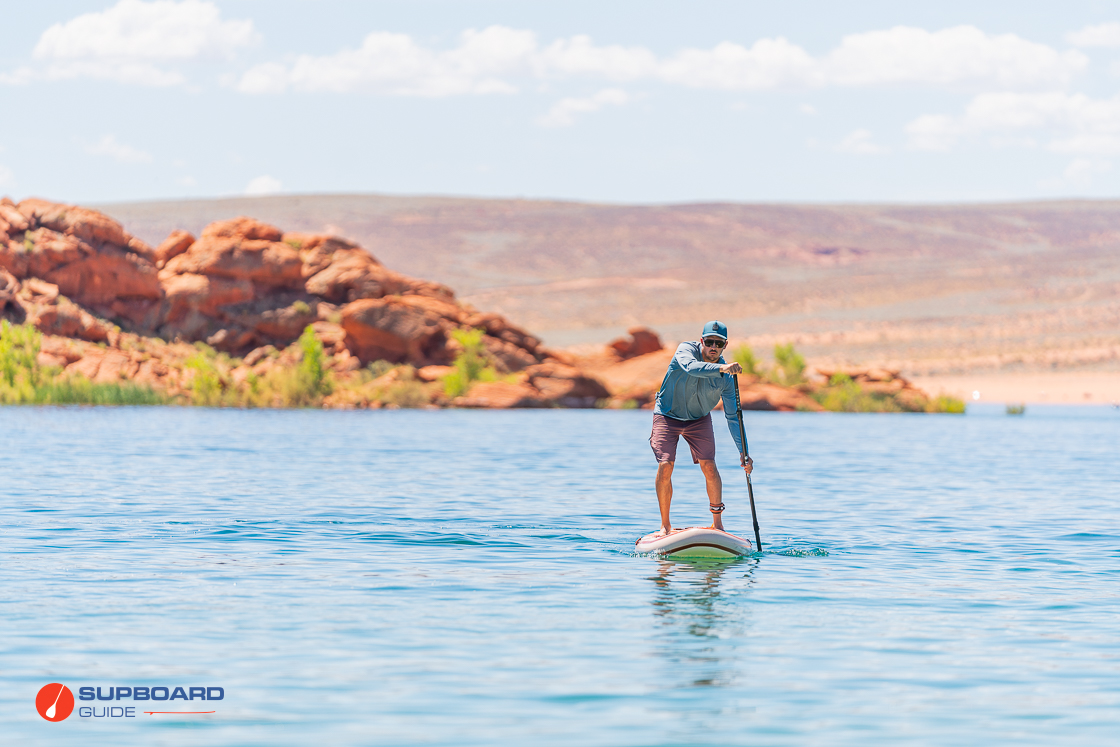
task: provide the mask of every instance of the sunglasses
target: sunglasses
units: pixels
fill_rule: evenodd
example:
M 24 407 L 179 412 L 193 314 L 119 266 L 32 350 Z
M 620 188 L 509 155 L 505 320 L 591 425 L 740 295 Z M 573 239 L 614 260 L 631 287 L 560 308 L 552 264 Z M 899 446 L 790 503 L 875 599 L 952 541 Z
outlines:
M 721 349 L 725 347 L 727 343 L 726 341 L 717 339 L 704 339 L 703 344 L 710 347 Z

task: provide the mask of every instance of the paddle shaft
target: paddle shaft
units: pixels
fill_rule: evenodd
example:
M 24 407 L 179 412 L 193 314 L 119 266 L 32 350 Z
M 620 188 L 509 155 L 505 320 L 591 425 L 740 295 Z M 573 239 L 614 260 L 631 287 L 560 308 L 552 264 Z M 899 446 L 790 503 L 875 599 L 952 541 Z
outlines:
M 735 392 L 735 400 L 741 443 L 743 447 L 741 454 L 744 458 L 749 456 L 746 449 L 746 440 L 739 391 L 737 374 L 732 374 Z M 762 550 L 759 527 L 756 512 L 752 485 L 750 476 L 748 473 L 746 476 L 753 525 L 758 551 Z

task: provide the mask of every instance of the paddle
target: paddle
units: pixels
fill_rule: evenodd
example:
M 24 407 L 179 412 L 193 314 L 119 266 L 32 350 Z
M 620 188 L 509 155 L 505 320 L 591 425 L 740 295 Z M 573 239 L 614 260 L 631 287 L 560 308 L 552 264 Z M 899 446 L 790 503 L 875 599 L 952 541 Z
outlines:
M 762 551 L 758 521 L 757 519 L 752 485 L 750 476 L 748 473 L 746 476 L 753 525 L 758 551 Z M 732 374 L 735 392 L 735 402 L 741 439 L 740 442 L 745 447 L 746 444 L 745 431 L 741 406 L 737 374 Z M 747 458 L 749 455 L 744 448 L 740 455 Z

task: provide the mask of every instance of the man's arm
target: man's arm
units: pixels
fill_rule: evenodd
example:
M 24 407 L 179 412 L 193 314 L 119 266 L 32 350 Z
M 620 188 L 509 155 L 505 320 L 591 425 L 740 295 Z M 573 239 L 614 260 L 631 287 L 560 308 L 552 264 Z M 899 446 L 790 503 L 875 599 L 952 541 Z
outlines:
M 739 449 L 741 457 L 741 464 L 749 476 L 753 467 L 753 461 L 749 456 L 749 445 L 746 441 L 745 427 L 740 433 L 739 422 L 739 414 L 736 408 L 735 378 L 728 374 L 724 379 L 724 385 L 722 396 L 724 411 L 728 426 L 734 441 Z
M 710 377 L 719 376 L 722 368 L 720 364 L 706 362 L 700 359 L 690 343 L 681 343 L 678 347 L 674 357 L 678 366 L 689 376 Z
M 727 374 L 724 378 L 724 385 L 722 395 L 724 414 L 733 439 L 741 455 L 749 452 L 748 446 L 741 437 L 745 438 L 745 432 L 740 434 L 738 415 L 736 408 L 735 378 Z

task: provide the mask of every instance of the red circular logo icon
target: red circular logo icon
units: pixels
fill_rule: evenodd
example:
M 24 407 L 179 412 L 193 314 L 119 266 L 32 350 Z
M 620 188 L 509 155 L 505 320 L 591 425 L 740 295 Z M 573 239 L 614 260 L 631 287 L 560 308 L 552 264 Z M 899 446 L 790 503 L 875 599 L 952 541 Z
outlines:
M 68 687 L 60 683 L 50 683 L 40 689 L 36 697 L 36 708 L 39 714 L 48 721 L 57 722 L 66 719 L 74 709 L 74 696 Z

